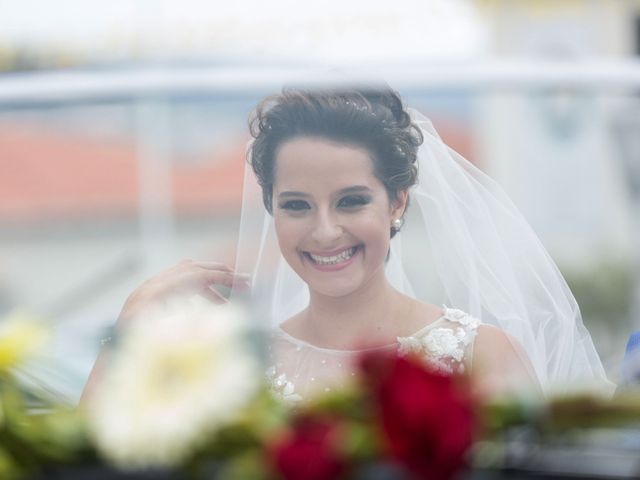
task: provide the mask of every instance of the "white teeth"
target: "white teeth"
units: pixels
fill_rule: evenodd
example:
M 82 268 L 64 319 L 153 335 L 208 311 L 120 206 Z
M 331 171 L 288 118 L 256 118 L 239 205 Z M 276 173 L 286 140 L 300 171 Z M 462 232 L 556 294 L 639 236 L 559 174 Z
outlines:
M 356 246 L 346 250 L 335 256 L 323 257 L 325 256 L 320 256 L 309 253 L 309 256 L 317 263 L 323 265 L 330 265 L 339 263 L 347 260 L 352 257 L 356 250 Z

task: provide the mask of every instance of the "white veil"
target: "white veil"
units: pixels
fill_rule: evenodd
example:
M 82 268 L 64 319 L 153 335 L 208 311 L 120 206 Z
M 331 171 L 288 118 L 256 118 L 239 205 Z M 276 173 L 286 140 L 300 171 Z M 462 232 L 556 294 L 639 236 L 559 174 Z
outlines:
M 416 185 L 410 189 L 410 203 L 405 226 L 391 241 L 391 250 L 386 269 L 388 279 L 400 292 L 428 301 L 438 300 L 472 315 L 503 330 L 523 347 L 545 392 L 556 392 L 576 386 L 596 387 L 609 394 L 612 390 L 590 336 L 583 324 L 578 306 L 563 277 L 529 225 L 500 187 L 492 180 L 442 141 L 428 119 L 417 111 L 409 109 L 412 120 L 422 131 L 424 142 L 419 148 L 417 162 L 419 177 Z M 263 208 L 260 189 L 249 166 L 245 171 L 244 192 L 236 270 L 252 274 L 251 308 L 265 329 L 277 325 L 305 307 L 309 297 L 306 285 L 285 262 L 279 251 L 272 218 Z

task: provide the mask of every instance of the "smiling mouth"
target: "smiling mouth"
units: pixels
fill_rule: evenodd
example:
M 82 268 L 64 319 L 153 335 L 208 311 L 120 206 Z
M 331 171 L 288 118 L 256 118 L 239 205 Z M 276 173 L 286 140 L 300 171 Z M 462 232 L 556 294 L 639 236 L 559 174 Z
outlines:
M 318 265 L 334 265 L 339 264 L 348 260 L 355 254 L 360 247 L 359 246 L 355 246 L 345 250 L 337 255 L 331 256 L 322 256 L 310 253 L 311 252 L 305 252 L 305 256 L 311 260 L 314 263 Z

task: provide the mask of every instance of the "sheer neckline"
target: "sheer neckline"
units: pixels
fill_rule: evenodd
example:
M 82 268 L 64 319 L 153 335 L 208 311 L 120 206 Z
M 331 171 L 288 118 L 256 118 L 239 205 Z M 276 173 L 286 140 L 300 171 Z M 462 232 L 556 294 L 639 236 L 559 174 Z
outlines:
M 321 347 L 295 337 L 287 332 L 278 325 L 274 330 L 274 332 L 291 343 L 300 347 L 304 347 L 321 352 L 346 355 L 381 350 L 387 350 L 393 348 L 397 348 L 399 344 L 397 341 L 392 343 L 378 346 L 361 349 L 334 349 L 325 347 Z M 424 326 L 412 334 L 407 336 L 398 336 L 401 338 L 416 337 L 418 336 L 446 318 L 446 313 L 444 310 L 441 315 L 428 324 Z

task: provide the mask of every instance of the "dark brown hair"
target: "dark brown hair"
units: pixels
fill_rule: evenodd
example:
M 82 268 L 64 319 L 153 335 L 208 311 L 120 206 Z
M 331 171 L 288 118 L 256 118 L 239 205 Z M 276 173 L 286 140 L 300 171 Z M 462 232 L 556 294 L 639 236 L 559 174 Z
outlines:
M 279 147 L 286 141 L 303 136 L 326 138 L 333 141 L 366 148 L 370 154 L 374 165 L 374 173 L 385 187 L 390 199 L 395 199 L 399 191 L 409 188 L 416 182 L 417 176 L 416 160 L 417 150 L 423 139 L 421 132 L 412 122 L 397 93 L 387 88 L 312 90 L 285 88 L 281 94 L 268 97 L 257 106 L 250 120 L 250 131 L 255 140 L 251 148 L 249 160 L 263 192 L 263 202 L 268 212 L 272 214 L 272 201 L 275 158 Z

